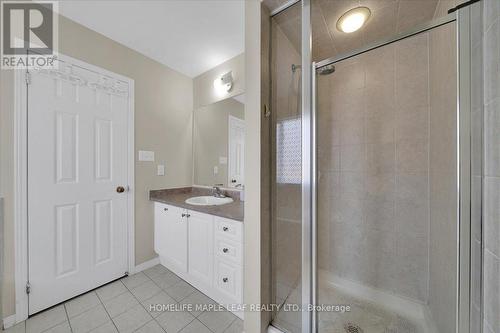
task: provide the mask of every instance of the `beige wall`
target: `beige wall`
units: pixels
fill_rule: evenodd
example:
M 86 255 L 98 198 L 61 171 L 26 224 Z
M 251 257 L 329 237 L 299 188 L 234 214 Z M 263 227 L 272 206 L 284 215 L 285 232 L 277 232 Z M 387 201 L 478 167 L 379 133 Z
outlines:
M 244 69 L 246 73 L 245 86 L 246 101 L 245 106 L 245 120 L 246 124 L 245 141 L 245 175 L 246 185 L 245 189 L 244 252 L 245 259 L 244 278 L 244 304 L 259 304 L 266 301 L 269 294 L 268 285 L 269 278 L 266 267 L 268 263 L 265 258 L 268 257 L 266 238 L 269 234 L 265 224 L 261 219 L 261 210 L 262 206 L 261 195 L 261 122 L 261 4 L 259 0 L 245 1 L 245 48 L 246 52 Z M 266 332 L 269 320 L 267 316 L 261 312 L 248 310 L 245 312 L 244 331 L 250 333 Z
M 135 243 L 136 265 L 156 257 L 153 247 L 153 207 L 147 196 L 150 189 L 192 185 L 192 121 L 193 99 L 193 80 L 116 42 L 63 17 L 59 21 L 60 52 L 67 55 L 131 78 L 135 81 L 135 151 L 142 150 L 150 150 L 155 151 L 156 162 L 135 162 Z M 1 195 L 5 197 L 5 225 L 4 229 L 6 242 L 4 255 L 5 269 L 5 280 L 3 286 L 3 315 L 8 316 L 15 312 L 14 293 L 13 203 L 12 199 L 13 187 L 13 141 L 12 73 L 2 71 L 1 92 L 1 162 Z M 156 165 L 160 162 L 166 163 L 166 176 L 156 176 Z
M 230 115 L 239 119 L 244 120 L 244 105 L 232 98 L 228 98 L 219 102 L 198 108 L 194 111 L 193 118 L 193 136 L 194 164 L 193 168 L 194 176 L 194 184 L 201 185 L 212 186 L 215 184 L 223 184 L 228 188 L 228 163 L 224 164 L 219 163 L 219 157 L 224 157 L 229 158 L 228 149 L 229 128 L 228 123 Z M 214 175 L 214 166 L 218 166 L 218 174 Z
M 194 108 L 196 109 L 201 106 L 205 106 L 227 98 L 236 96 L 245 92 L 245 55 L 241 54 L 233 58 L 196 77 L 195 76 L 193 84 L 194 94 Z M 219 94 L 214 88 L 214 80 L 229 71 L 232 71 L 233 79 L 233 88 L 227 93 Z

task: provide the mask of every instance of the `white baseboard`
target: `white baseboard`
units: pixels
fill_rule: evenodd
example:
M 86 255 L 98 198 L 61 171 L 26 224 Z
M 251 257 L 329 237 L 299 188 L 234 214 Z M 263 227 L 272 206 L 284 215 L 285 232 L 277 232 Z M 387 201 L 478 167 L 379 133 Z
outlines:
M 9 316 L 3 319 L 3 328 L 6 329 L 11 327 L 15 325 L 16 323 L 16 314 Z
M 136 266 L 135 267 L 133 271 L 134 272 L 129 272 L 132 274 L 138 273 L 152 267 L 157 265 L 160 264 L 160 260 L 159 257 L 157 257 L 155 258 L 150 260 L 142 263 Z
M 267 331 L 267 333 L 283 333 L 282 331 L 271 325 L 269 325 Z

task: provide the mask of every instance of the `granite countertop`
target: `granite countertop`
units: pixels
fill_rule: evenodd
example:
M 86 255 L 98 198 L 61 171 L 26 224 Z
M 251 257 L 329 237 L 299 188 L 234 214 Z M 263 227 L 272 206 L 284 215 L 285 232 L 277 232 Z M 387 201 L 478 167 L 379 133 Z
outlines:
M 224 194 L 233 198 L 234 202 L 222 205 L 201 206 L 191 205 L 184 202 L 187 198 L 198 196 L 211 195 L 211 189 L 200 187 L 185 187 L 183 188 L 152 190 L 151 189 L 149 198 L 152 201 L 163 203 L 199 212 L 239 221 L 243 222 L 244 218 L 244 203 L 239 200 L 239 191 L 222 190 Z

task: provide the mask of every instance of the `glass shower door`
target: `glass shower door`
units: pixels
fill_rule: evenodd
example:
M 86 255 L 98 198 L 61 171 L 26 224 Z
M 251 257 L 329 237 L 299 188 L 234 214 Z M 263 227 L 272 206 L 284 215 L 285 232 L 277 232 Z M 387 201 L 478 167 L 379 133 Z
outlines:
M 271 225 L 273 238 L 272 247 L 272 278 L 273 302 L 281 308 L 273 313 L 273 325 L 286 332 L 298 333 L 302 331 L 301 312 L 297 310 L 296 305 L 301 304 L 302 244 L 302 129 L 301 103 L 302 99 L 301 86 L 302 82 L 301 21 L 301 2 L 294 5 L 272 17 L 271 22 L 271 118 L 271 140 L 272 176 L 271 183 L 272 208 Z

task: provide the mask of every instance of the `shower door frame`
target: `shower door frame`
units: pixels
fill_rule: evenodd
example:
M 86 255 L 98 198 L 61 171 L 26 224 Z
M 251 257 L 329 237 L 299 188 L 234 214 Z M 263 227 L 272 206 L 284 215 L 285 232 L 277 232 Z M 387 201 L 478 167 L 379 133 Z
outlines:
M 312 62 L 312 39 L 311 0 L 291 0 L 271 12 L 271 17 L 280 13 L 301 1 L 301 33 L 302 97 L 302 152 L 302 263 L 301 272 L 302 316 L 302 333 L 318 332 L 316 311 L 303 308 L 317 304 L 317 169 L 316 152 L 317 148 L 316 113 L 316 70 L 320 68 L 361 54 L 452 22 L 456 22 L 456 33 L 457 51 L 456 55 L 457 71 L 457 108 L 456 112 L 457 122 L 457 226 L 457 248 L 456 333 L 470 333 L 470 298 L 471 276 L 470 262 L 471 258 L 471 151 L 471 86 L 478 83 L 471 83 L 471 26 L 478 23 L 471 16 L 470 5 L 458 6 L 447 15 L 417 26 L 410 30 L 381 40 L 344 54 L 316 62 Z
M 470 265 L 471 219 L 471 66 L 471 25 L 481 22 L 472 22 L 470 6 L 458 8 L 447 15 L 418 26 L 406 32 L 382 40 L 342 55 L 326 59 L 316 63 L 311 61 L 312 55 L 311 0 L 302 0 L 302 65 L 303 71 L 302 94 L 303 98 L 302 107 L 302 223 L 303 227 L 302 242 L 302 303 L 316 305 L 317 295 L 317 193 L 316 136 L 316 70 L 320 68 L 361 54 L 452 22 L 456 22 L 457 62 L 457 196 L 457 248 L 456 333 L 470 333 L 470 297 L 471 275 Z M 318 332 L 317 314 L 315 310 L 302 312 L 302 333 Z

